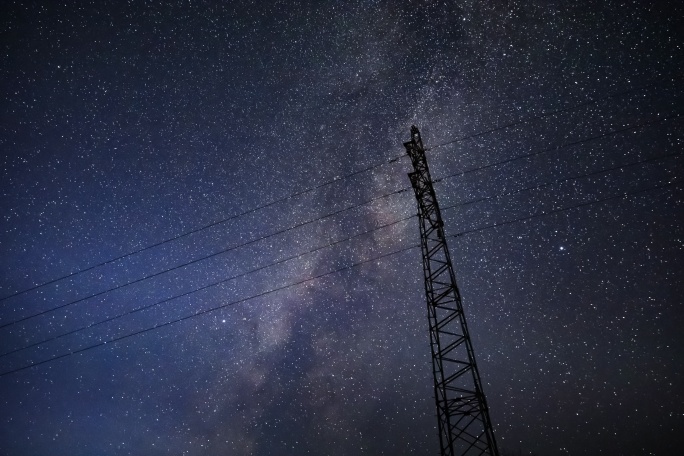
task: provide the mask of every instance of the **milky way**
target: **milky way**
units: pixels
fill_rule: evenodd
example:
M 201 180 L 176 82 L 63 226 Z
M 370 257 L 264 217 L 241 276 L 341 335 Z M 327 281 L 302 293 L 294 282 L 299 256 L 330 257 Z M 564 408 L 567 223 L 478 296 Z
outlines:
M 80 455 L 435 455 L 438 448 L 416 205 L 406 173 L 412 169 L 402 147 L 412 124 L 420 127 L 449 237 L 448 241 L 499 448 L 504 454 L 675 455 L 684 447 L 684 352 L 682 188 L 682 6 L 660 2 L 547 2 L 328 1 L 132 2 L 6 2 L 0 9 L 2 92 L 0 210 L 0 453 L 7 456 L 57 454 Z

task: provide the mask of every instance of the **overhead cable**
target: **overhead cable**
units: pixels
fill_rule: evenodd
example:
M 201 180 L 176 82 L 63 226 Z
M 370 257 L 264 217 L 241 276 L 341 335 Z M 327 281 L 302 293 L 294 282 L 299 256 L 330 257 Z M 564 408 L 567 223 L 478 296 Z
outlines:
M 233 280 L 252 274 L 257 272 L 304 256 L 315 252 L 397 224 L 416 217 L 412 215 L 371 229 L 315 248 L 233 276 L 197 289 L 178 295 L 141 307 L 130 310 L 105 319 L 41 341 L 37 342 L 0 354 L 1 357 L 21 351 L 56 340 L 61 338 L 123 317 L 196 292 Z M 602 169 L 549 182 L 541 183 L 528 187 L 481 198 L 443 207 L 442 210 L 447 210 L 521 193 L 527 191 L 535 190 L 570 181 L 602 174 L 630 167 L 653 162 L 681 155 L 681 151 L 670 154 L 649 158 L 612 167 Z
M 401 253 L 419 247 L 419 245 L 413 245 L 408 247 L 343 267 L 312 277 L 276 288 L 212 308 L 199 311 L 192 314 L 150 327 L 103 341 L 46 359 L 32 363 L 7 371 L 0 373 L 1 377 L 61 359 L 99 347 L 111 344 L 165 327 L 237 304 L 241 303 L 306 283 L 371 262 Z M 659 189 L 664 189 L 680 183 L 671 182 L 630 192 L 626 192 L 603 199 L 585 202 L 573 206 L 547 211 L 529 216 L 473 229 L 450 235 L 450 237 L 457 237 L 501 226 L 525 221 L 535 218 L 562 212 L 591 205 L 598 204 Z
M 467 170 L 445 176 L 440 178 L 434 179 L 435 183 L 445 179 L 462 176 L 471 173 L 491 168 L 523 159 L 528 158 L 574 146 L 604 138 L 622 133 L 644 128 L 648 126 L 681 117 L 682 113 L 675 113 L 668 116 L 634 124 L 627 127 L 622 128 L 568 143 L 561 144 L 556 146 L 527 154 L 514 157 Z
M 230 247 L 173 267 L 147 275 L 132 281 L 109 288 L 37 313 L 0 325 L 0 329 L 43 315 L 68 306 L 132 285 L 222 254 L 295 229 L 338 214 L 405 191 L 411 187 L 406 187 L 379 196 L 366 201 L 305 222 L 300 223 L 279 231 Z M 550 152 L 555 151 L 619 134 L 631 131 L 676 118 L 681 117 L 682 113 L 676 113 L 668 116 L 631 125 L 626 127 L 585 138 L 538 151 L 478 167 L 434 179 L 436 183 L 450 178 L 463 176 L 470 173 L 479 171 Z
M 579 175 L 558 179 L 554 181 L 536 184 L 528 187 L 510 191 L 494 195 L 467 201 L 451 205 L 441 208 L 443 210 L 447 210 L 464 206 L 513 195 L 528 191 L 536 190 L 558 184 L 587 177 L 595 176 L 617 170 L 653 162 L 676 156 L 681 156 L 681 151 L 669 154 L 649 158 L 634 162 L 628 163 L 613 167 L 597 170 Z
M 61 359 L 99 347 L 113 344 L 126 339 L 173 325 L 180 322 L 245 302 L 283 290 L 301 285 L 330 275 L 348 270 L 372 262 L 405 252 L 412 249 L 420 247 L 417 245 L 413 245 L 395 251 L 368 259 L 312 277 L 265 291 L 251 296 L 227 303 L 208 309 L 203 310 L 140 330 L 130 333 L 115 337 L 84 347 L 43 360 L 32 363 L 10 370 L 0 373 L 1 377 Z
M 119 289 L 157 277 L 162 275 L 217 256 L 258 242 L 293 230 L 310 224 L 371 203 L 384 198 L 407 191 L 405 187 L 370 199 L 327 214 L 323 216 L 311 219 L 307 221 L 296 224 L 284 229 L 232 246 L 175 266 L 149 274 L 134 280 L 121 284 L 106 289 L 59 305 L 0 325 L 0 329 L 73 305 L 96 297 L 104 295 Z
M 628 192 L 624 192 L 610 197 L 581 203 L 567 207 L 542 212 L 528 216 L 507 221 L 499 222 L 449 235 L 455 238 L 474 233 L 503 226 L 521 222 L 548 215 L 564 212 L 583 207 L 613 201 L 630 196 L 679 185 L 679 182 L 668 182 L 668 183 Z
M 126 258 L 197 233 L 227 222 L 275 205 L 320 189 L 362 173 L 367 172 L 384 165 L 396 162 L 403 154 L 342 176 L 336 177 L 313 187 L 296 192 L 284 197 L 261 205 L 234 215 L 227 217 L 158 242 L 135 250 L 99 263 L 91 265 L 73 272 L 28 288 L 21 290 L 0 298 L 0 302 L 8 299 L 43 287 L 118 261 Z
M 416 215 L 412 215 L 373 228 L 329 243 L 289 257 L 256 268 L 203 286 L 159 301 L 129 310 L 107 318 L 49 338 L 2 353 L 0 357 L 2 357 L 57 340 L 62 338 L 124 317 L 139 312 L 155 307 L 161 304 L 205 290 L 255 273 L 286 262 L 297 259 L 310 254 L 339 244 L 398 224 L 416 217 Z
M 394 163 L 406 154 L 402 154 L 342 176 L 337 177 L 312 187 L 302 190 L 231 216 L 221 219 L 191 230 L 104 261 L 96 264 L 91 265 L 64 275 L 12 293 L 0 298 L 0 302 L 25 293 L 41 288 L 132 256 L 205 230 L 221 224 L 312 192 L 335 183 L 372 170 L 384 165 Z M 602 97 L 595 98 L 561 109 L 545 112 L 538 115 L 476 133 L 464 136 L 426 149 L 428 151 L 451 144 L 475 138 L 532 122 L 547 117 L 574 110 L 612 98 L 620 97 L 633 92 L 639 91 L 658 84 L 661 81 L 652 81 L 651 83 Z

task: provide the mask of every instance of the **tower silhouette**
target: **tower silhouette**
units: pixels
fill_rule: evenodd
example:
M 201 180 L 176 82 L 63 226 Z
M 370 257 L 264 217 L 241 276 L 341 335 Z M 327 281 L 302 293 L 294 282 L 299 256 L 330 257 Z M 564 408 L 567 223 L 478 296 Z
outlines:
M 411 126 L 411 141 L 404 143 L 414 169 L 409 175 L 417 200 L 424 276 L 425 292 L 427 303 L 434 383 L 434 392 L 436 401 L 441 455 L 499 455 L 493 433 L 487 405 L 467 326 L 460 295 L 446 242 L 443 224 L 435 192 L 432 183 L 420 133 L 417 127 Z

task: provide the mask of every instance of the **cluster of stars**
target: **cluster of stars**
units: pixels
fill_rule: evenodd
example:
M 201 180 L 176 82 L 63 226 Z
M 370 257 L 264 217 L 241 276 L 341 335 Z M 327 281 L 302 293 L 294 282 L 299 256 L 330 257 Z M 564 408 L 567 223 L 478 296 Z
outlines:
M 503 454 L 674 454 L 682 447 L 681 312 L 682 228 L 677 222 L 681 209 L 681 65 L 683 58 L 675 20 L 682 7 L 616 2 L 559 8 L 542 1 L 497 4 L 469 1 L 246 2 L 234 5 L 193 2 L 103 2 L 74 6 L 16 0 L 6 6 L 3 20 L 1 168 L 0 297 L 65 278 L 0 301 L 0 454 L 51 454 L 417 455 L 437 451 L 437 437 L 420 252 L 418 234 L 415 203 L 402 146 L 413 123 L 421 128 L 435 185 L 496 436 Z M 60 356 L 64 357 L 9 374 L 2 373 Z

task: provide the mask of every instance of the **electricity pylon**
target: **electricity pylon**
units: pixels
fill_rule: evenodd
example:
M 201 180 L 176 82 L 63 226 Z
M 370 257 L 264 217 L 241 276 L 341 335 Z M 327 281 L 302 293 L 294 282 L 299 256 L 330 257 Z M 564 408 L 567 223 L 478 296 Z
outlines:
M 417 199 L 430 338 L 441 455 L 499 455 L 493 433 L 487 405 L 475 359 L 452 264 L 446 242 L 442 220 L 418 127 L 411 126 L 411 141 L 403 143 L 415 169 L 409 175 Z

